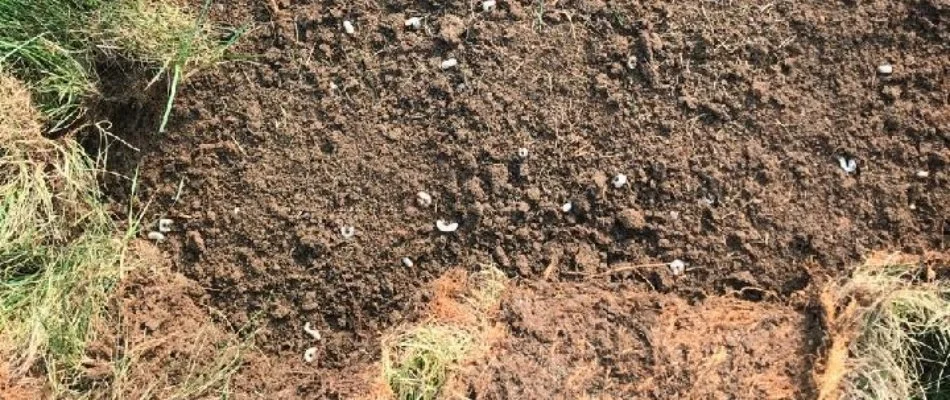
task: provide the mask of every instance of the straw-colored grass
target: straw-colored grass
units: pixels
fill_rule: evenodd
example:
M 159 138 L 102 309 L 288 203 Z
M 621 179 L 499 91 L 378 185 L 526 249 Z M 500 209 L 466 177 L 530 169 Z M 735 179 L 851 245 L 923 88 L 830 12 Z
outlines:
M 828 287 L 822 297 L 832 341 L 825 370 L 820 382 L 822 399 L 864 399 L 871 400 L 950 399 L 950 284 L 933 279 L 933 275 L 906 258 L 895 255 L 890 257 L 876 257 L 855 271 L 848 281 Z

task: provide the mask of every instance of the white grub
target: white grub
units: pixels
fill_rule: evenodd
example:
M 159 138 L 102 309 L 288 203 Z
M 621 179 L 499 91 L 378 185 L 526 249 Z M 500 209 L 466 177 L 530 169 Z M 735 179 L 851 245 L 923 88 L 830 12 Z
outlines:
M 351 226 L 344 226 L 340 228 L 340 233 L 343 237 L 345 239 L 350 239 L 354 237 L 356 233 L 356 231 L 355 227 Z
M 482 2 L 482 8 L 484 12 L 489 12 L 495 9 L 497 4 L 496 0 L 486 0 Z
M 912 210 L 916 210 L 916 208 L 917 208 L 915 204 L 911 203 L 910 205 L 909 203 L 909 209 Z
M 304 353 L 304 361 L 308 363 L 312 363 L 316 358 L 317 352 L 317 348 L 315 347 L 309 347 Z
M 428 207 L 432 204 L 433 200 L 431 195 L 423 191 L 417 192 L 416 199 L 417 203 L 422 207 Z
M 163 218 L 158 220 L 158 231 L 161 233 L 167 233 L 171 231 L 171 227 L 173 223 L 172 219 L 167 219 Z
M 573 208 L 573 206 L 572 202 L 565 202 L 561 207 L 562 212 L 567 213 L 571 212 Z
M 412 259 L 408 257 L 404 257 L 401 261 L 404 266 L 408 268 L 412 268 L 414 265 L 414 263 Z
M 851 173 L 855 172 L 857 168 L 857 164 L 856 160 L 839 156 L 838 159 L 840 167 L 847 173 Z
M 629 55 L 626 61 L 626 65 L 629 70 L 636 70 L 637 68 L 637 64 L 638 60 L 636 56 L 632 55 Z
M 686 264 L 685 262 L 679 259 L 676 259 L 671 262 L 668 265 L 672 274 L 677 276 L 682 274 L 685 272 Z
M 355 28 L 351 21 L 347 20 L 346 19 L 343 23 L 343 27 L 345 32 L 350 35 L 354 34 L 355 32 Z
M 521 159 L 527 158 L 529 154 L 529 150 L 527 148 L 523 147 L 522 147 L 518 149 L 517 152 L 518 157 L 523 158 Z
M 412 17 L 407 19 L 406 19 L 404 23 L 404 26 L 408 28 L 417 29 L 415 30 L 421 29 L 422 25 L 422 19 L 419 17 Z
M 617 174 L 611 181 L 612 185 L 616 188 L 620 188 L 624 187 L 627 183 L 628 181 L 628 177 L 624 174 Z
M 436 221 L 436 225 L 437 229 L 441 232 L 448 233 L 454 232 L 458 229 L 459 225 L 457 222 L 448 222 L 441 219 Z
M 321 341 L 322 337 L 319 331 L 311 327 L 311 323 L 307 321 L 304 325 L 303 330 L 309 335 L 316 341 Z
M 919 170 L 921 171 L 917 171 L 915 175 L 919 178 L 926 178 L 930 176 L 930 175 L 929 171 L 925 170 Z
M 893 67 L 890 63 L 886 63 L 879 65 L 877 68 L 878 73 L 884 75 L 889 75 L 893 73 Z
M 166 240 L 166 236 L 163 233 L 155 231 L 152 231 L 147 234 L 147 239 L 159 242 Z
M 450 69 L 455 67 L 459 64 L 458 63 L 457 59 L 453 58 L 449 58 L 441 62 L 440 67 L 443 71 L 444 70 Z

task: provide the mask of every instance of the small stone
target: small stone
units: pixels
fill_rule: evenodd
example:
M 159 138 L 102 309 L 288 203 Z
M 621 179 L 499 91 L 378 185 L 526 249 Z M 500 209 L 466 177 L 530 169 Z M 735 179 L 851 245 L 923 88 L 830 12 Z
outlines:
M 347 20 L 343 22 L 343 26 L 346 33 L 351 35 L 355 33 L 355 28 L 351 21 Z
M 647 227 L 647 224 L 643 213 L 635 209 L 627 209 L 622 211 L 621 211 L 617 218 L 620 225 L 624 228 L 630 230 L 641 230 Z
M 414 263 L 412 259 L 408 257 L 405 257 L 401 259 L 402 264 L 406 267 L 408 268 L 412 268 L 414 265 Z
M 923 170 L 919 170 L 921 171 L 917 171 L 916 176 L 919 178 L 925 178 L 929 177 L 930 174 L 929 171 Z
M 573 204 L 570 202 L 566 202 L 568 203 L 564 203 L 561 207 L 562 212 L 567 213 L 571 212 L 573 208 Z
M 152 231 L 147 234 L 147 238 L 154 241 L 159 242 L 166 240 L 166 236 L 163 233 L 155 231 Z
M 878 66 L 877 69 L 878 73 L 882 74 L 883 75 L 889 75 L 893 73 L 893 66 L 890 64 L 886 63 Z

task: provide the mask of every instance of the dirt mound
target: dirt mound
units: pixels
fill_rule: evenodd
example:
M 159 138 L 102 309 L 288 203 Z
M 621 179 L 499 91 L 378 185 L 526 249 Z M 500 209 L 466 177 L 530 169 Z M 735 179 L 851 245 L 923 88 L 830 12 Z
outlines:
M 780 399 L 811 398 L 809 359 L 812 352 L 806 339 L 808 324 L 804 315 L 789 307 L 742 301 L 729 298 L 714 298 L 692 305 L 674 296 L 575 284 L 538 284 L 513 289 L 505 299 L 499 321 L 509 334 L 495 344 L 489 356 L 462 370 L 458 375 L 467 398 L 490 399 L 545 398 L 556 399 L 599 398 L 639 398 L 652 399 L 691 398 Z
M 946 47 L 948 14 L 941 2 L 912 0 L 854 1 L 700 2 L 504 1 L 488 13 L 459 0 L 440 3 L 296 1 L 255 2 L 234 0 L 221 6 L 219 17 L 234 26 L 253 18 L 259 27 L 245 38 L 243 51 L 257 55 L 254 63 L 233 63 L 184 89 L 168 135 L 127 137 L 141 152 L 111 159 L 133 165 L 141 158 L 143 198 L 154 200 L 153 213 L 175 219 L 176 230 L 163 245 L 179 271 L 198 282 L 234 325 L 241 326 L 260 314 L 267 323 L 258 343 L 271 355 L 295 360 L 309 344 L 300 327 L 309 320 L 323 332 L 320 368 L 338 368 L 376 359 L 379 331 L 413 317 L 428 295 L 419 288 L 453 266 L 493 261 L 512 275 L 531 281 L 545 274 L 565 280 L 603 272 L 621 263 L 687 261 L 690 272 L 675 281 L 658 268 L 613 275 L 611 279 L 696 300 L 754 286 L 754 298 L 783 299 L 808 285 L 816 275 L 837 275 L 873 247 L 916 253 L 946 247 L 950 198 Z M 691 382 L 708 382 L 712 388 L 736 383 L 718 375 L 725 366 L 713 366 L 714 375 L 673 380 L 674 392 L 688 393 Z M 647 371 L 627 360 L 617 360 L 614 373 L 645 377 Z M 606 345 L 653 351 L 641 337 L 627 343 L 604 337 Z M 437 218 L 460 222 L 458 232 L 443 235 L 433 228 Z M 152 131 L 120 116 L 115 132 Z M 416 192 L 428 191 L 435 201 L 428 208 L 416 204 Z M 404 19 L 423 16 L 423 30 L 406 29 Z M 617 189 L 609 181 L 622 172 L 630 181 Z M 356 237 L 345 239 L 340 228 L 354 226 Z M 784 333 L 761 328 L 761 335 L 778 339 Z M 439 68 L 449 57 L 459 60 L 456 68 Z M 893 65 L 890 75 L 876 72 L 884 62 Z M 343 32 L 344 19 L 356 27 L 353 35 Z M 656 308 L 653 318 L 673 318 Z M 852 159 L 857 169 L 844 171 Z

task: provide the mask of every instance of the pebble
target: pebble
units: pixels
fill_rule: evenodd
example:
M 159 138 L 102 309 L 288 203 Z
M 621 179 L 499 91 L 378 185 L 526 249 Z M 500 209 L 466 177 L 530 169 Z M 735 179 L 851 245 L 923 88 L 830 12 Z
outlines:
M 929 171 L 923 170 L 921 170 L 917 172 L 916 175 L 918 178 L 925 178 L 929 177 L 930 174 Z
M 306 322 L 304 325 L 303 330 L 315 340 L 320 341 L 322 337 L 321 336 L 320 332 L 317 330 L 312 328 L 310 322 Z
M 408 268 L 412 268 L 414 266 L 414 262 L 408 257 L 403 257 L 401 261 L 404 266 Z
M 445 70 L 456 67 L 458 63 L 457 59 L 453 58 L 443 60 L 440 66 L 441 70 Z
M 352 22 L 347 20 L 343 22 L 343 26 L 346 33 L 351 35 L 355 33 L 355 28 L 352 23 Z
M 676 276 L 683 274 L 685 271 L 686 263 L 680 259 L 676 259 L 669 263 L 669 267 L 672 274 Z
M 309 347 L 304 353 L 304 361 L 308 363 L 309 363 L 313 362 L 316 358 L 317 352 L 317 348 L 315 347 Z
M 426 192 L 421 191 L 417 193 L 417 203 L 422 207 L 427 207 L 431 205 L 433 200 L 432 199 L 431 195 Z
M 407 19 L 404 23 L 405 27 L 410 27 L 414 29 L 420 29 L 422 25 L 422 19 L 419 17 L 412 17 Z
M 882 74 L 883 75 L 889 75 L 893 73 L 893 66 L 890 64 L 885 63 L 878 66 L 877 69 L 878 73 Z
M 147 238 L 151 240 L 153 240 L 159 242 L 166 240 L 166 236 L 163 233 L 155 231 L 152 231 L 147 234 Z
M 487 0 L 483 2 L 482 3 L 482 8 L 484 12 L 489 12 L 495 9 L 496 5 L 496 0 Z
M 572 208 L 573 210 L 573 204 L 570 202 L 566 202 L 568 203 L 564 203 L 561 207 L 561 210 L 565 213 L 571 212 Z
M 355 227 L 351 226 L 344 226 L 340 228 L 340 232 L 344 239 L 350 239 L 354 237 L 356 233 Z
M 611 181 L 612 185 L 616 188 L 618 188 L 618 189 L 623 187 L 627 184 L 628 180 L 627 176 L 624 174 L 617 174 Z
M 448 233 L 454 232 L 458 229 L 459 225 L 457 222 L 449 222 L 440 219 L 436 221 L 436 225 L 437 229 L 441 232 Z
M 163 233 L 167 233 L 171 231 L 171 227 L 173 223 L 174 222 L 170 219 L 165 219 L 163 218 L 158 220 L 158 228 L 159 232 Z
M 846 158 L 842 156 L 839 156 L 838 159 L 840 167 L 847 173 L 853 173 L 857 168 L 857 164 L 855 160 Z

